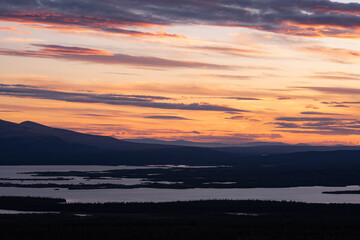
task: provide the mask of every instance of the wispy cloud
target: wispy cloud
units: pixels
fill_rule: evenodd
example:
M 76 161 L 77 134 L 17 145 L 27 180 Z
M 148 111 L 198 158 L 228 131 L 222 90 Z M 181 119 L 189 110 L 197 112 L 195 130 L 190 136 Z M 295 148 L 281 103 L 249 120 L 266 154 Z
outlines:
M 356 120 L 354 119 L 340 119 L 336 118 L 320 117 L 280 117 L 275 119 L 279 121 L 296 122 L 307 122 L 311 121 L 318 122 L 334 122 L 339 121 L 352 120 Z
M 347 64 L 351 64 L 355 63 L 359 61 L 360 53 L 360 51 L 353 50 L 344 48 L 336 48 L 321 46 L 310 46 L 306 47 L 302 47 L 298 49 L 304 52 L 316 54 L 320 54 L 326 56 L 328 61 L 339 63 Z M 360 37 L 360 32 L 359 35 Z
M 6 49 L 0 48 L 0 55 L 14 56 L 27 57 L 48 58 L 61 59 L 71 61 L 76 61 L 103 64 L 128 65 L 136 67 L 145 67 L 168 68 L 188 68 L 211 69 L 228 69 L 237 68 L 234 66 L 230 66 L 190 61 L 185 61 L 147 56 L 138 56 L 116 53 L 112 53 L 105 51 L 96 49 L 79 47 L 73 47 L 56 45 L 34 44 L 34 46 L 41 47 L 41 49 L 37 51 L 21 50 Z
M 276 98 L 278 99 L 276 100 L 293 100 L 296 99 L 292 97 L 280 96 Z
M 269 54 L 268 52 L 258 50 L 254 49 L 236 48 L 226 47 L 206 46 L 193 46 L 191 47 L 185 47 L 187 48 L 195 50 L 203 51 L 208 54 L 209 52 L 213 52 L 221 54 L 238 56 L 249 57 L 256 57 L 254 56 L 263 57 Z
M 162 120 L 160 119 L 167 120 L 192 120 L 187 118 L 177 116 L 169 115 L 154 115 L 152 116 L 146 116 L 143 118 L 152 119 L 158 119 Z
M 10 32 L 14 35 L 29 35 L 29 32 L 28 32 L 24 30 L 19 30 L 14 27 L 5 27 L 0 25 L 0 31 Z
M 297 133 L 309 134 L 330 135 L 360 135 L 360 122 L 356 119 L 341 118 L 319 117 L 281 117 L 275 119 L 279 122 L 274 122 L 275 125 L 282 130 L 277 130 L 282 132 Z
M 200 111 L 224 111 L 247 112 L 244 110 L 238 109 L 226 106 L 217 105 L 205 103 L 193 103 L 189 104 L 172 102 L 164 102 L 167 101 L 174 101 L 174 99 L 158 96 L 134 95 L 106 94 L 89 93 L 67 92 L 43 89 L 24 85 L 12 85 L 0 84 L 0 95 L 26 98 L 47 99 L 61 101 L 83 103 L 96 103 L 112 105 L 124 105 L 140 107 L 166 109 L 191 110 Z
M 356 81 L 360 80 L 360 74 L 349 73 L 345 72 L 322 72 L 312 75 L 308 76 L 308 78 L 314 79 L 333 80 L 341 80 L 339 81 L 346 80 L 352 80 Z
M 313 90 L 318 92 L 335 94 L 344 95 L 360 95 L 360 89 L 358 88 L 353 88 L 335 87 L 296 87 L 299 88 Z
M 224 97 L 224 99 L 229 99 L 243 101 L 259 101 L 263 99 L 258 98 L 242 97 Z
M 344 114 L 334 113 L 322 112 L 308 111 L 304 111 L 306 112 L 301 112 L 301 114 L 306 115 L 342 115 Z
M 272 139 L 270 140 L 282 138 L 282 134 L 253 134 L 233 133 L 229 133 L 231 134 L 221 135 L 210 135 L 202 134 L 195 136 L 185 136 L 184 139 L 189 140 L 204 142 L 217 142 L 236 143 L 240 143 L 249 142 L 261 139 L 268 139 L 266 140 Z

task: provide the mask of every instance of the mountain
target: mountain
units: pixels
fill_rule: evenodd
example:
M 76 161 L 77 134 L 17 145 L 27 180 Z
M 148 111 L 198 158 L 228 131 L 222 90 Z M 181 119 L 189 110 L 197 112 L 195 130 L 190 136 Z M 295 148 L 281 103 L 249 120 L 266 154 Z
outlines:
M 123 164 L 134 165 L 163 164 L 180 164 L 203 165 L 217 165 L 229 163 L 239 156 L 237 154 L 225 153 L 210 149 L 178 146 L 169 146 L 162 144 L 152 144 L 134 143 L 116 139 L 111 137 L 106 137 L 80 133 L 68 130 L 53 128 L 29 121 L 18 124 L 0 120 L 0 165 L 43 165 L 66 164 L 71 165 L 75 164 L 102 165 L 119 165 Z
M 79 144 L 99 148 L 117 150 L 144 149 L 167 148 L 163 145 L 145 144 L 128 142 L 105 136 L 99 136 L 81 133 L 64 129 L 54 128 L 39 124 L 34 122 L 28 121 L 23 122 L 19 124 L 4 121 L 0 120 L 0 139 L 14 138 L 23 139 L 34 139 L 42 137 L 52 137 L 57 139 L 65 143 L 74 144 Z
M 37 137 L 38 135 L 34 133 L 27 131 L 18 124 L 6 121 L 0 120 L 0 139 L 16 138 L 20 138 Z
M 181 165 L 219 165 L 256 166 L 260 167 L 268 165 L 279 165 L 293 163 L 297 166 L 304 164 L 310 167 L 317 162 L 325 165 L 328 160 L 339 164 L 356 163 L 360 157 L 360 148 L 356 146 L 312 146 L 304 144 L 292 145 L 277 143 L 270 144 L 258 142 L 236 147 L 219 145 L 203 147 L 202 143 L 196 143 L 184 141 L 177 141 L 173 142 L 156 140 L 144 140 L 139 143 L 120 140 L 110 137 L 91 135 L 58 128 L 54 128 L 28 121 L 19 124 L 0 120 L 0 165 L 110 165 L 166 165 L 170 164 Z M 187 144 L 192 146 L 183 146 Z

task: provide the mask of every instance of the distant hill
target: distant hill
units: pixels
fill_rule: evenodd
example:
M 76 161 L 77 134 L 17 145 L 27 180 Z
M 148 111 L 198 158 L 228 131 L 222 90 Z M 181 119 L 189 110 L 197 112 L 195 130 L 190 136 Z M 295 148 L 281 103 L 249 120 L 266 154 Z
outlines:
M 347 146 L 343 145 L 325 146 L 314 146 L 307 144 L 297 144 L 293 145 L 280 142 L 262 142 L 234 143 L 229 143 L 207 142 L 196 142 L 180 140 L 172 141 L 165 141 L 156 139 L 147 138 L 143 139 L 123 139 L 123 140 L 136 143 L 151 144 L 155 144 L 179 146 L 185 146 L 200 147 L 211 148 L 219 151 L 231 153 L 237 153 L 253 155 L 266 155 L 273 154 L 294 153 L 298 152 L 319 151 L 328 151 L 351 150 L 360 150 L 360 146 Z
M 143 138 L 141 139 L 121 139 L 128 142 L 147 144 L 156 144 L 163 145 L 182 146 L 201 147 L 206 147 L 210 148 L 215 147 L 227 147 L 236 146 L 232 144 L 219 143 L 217 142 L 195 142 L 182 140 L 168 141 L 161 140 L 148 138 Z
M 154 144 L 169 145 L 178 146 L 182 146 L 203 147 L 211 148 L 228 147 L 244 147 L 255 146 L 276 145 L 289 145 L 284 143 L 278 142 L 259 142 L 237 143 L 232 143 L 210 142 L 197 142 L 182 140 L 168 141 L 149 138 L 142 138 L 140 139 L 122 139 L 125 141 L 137 143 Z
M 228 147 L 216 148 L 216 150 L 225 152 L 230 153 L 239 153 L 253 155 L 263 155 L 284 154 L 290 153 L 311 152 L 329 152 L 345 150 L 360 150 L 360 146 L 322 146 L 300 145 L 264 145 L 262 146 L 240 147 Z

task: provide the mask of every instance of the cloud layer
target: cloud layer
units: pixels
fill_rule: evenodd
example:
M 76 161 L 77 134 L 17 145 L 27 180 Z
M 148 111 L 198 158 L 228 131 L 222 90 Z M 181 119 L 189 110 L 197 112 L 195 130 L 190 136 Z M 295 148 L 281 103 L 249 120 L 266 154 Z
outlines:
M 72 92 L 68 92 L 49 90 L 23 85 L 14 85 L 0 84 L 0 95 L 7 96 L 30 98 L 40 99 L 44 99 L 80 103 L 96 103 L 112 105 L 123 105 L 140 107 L 164 109 L 191 110 L 189 111 L 223 111 L 246 112 L 246 111 L 230 107 L 204 103 L 193 103 L 189 104 L 181 103 L 166 102 L 164 101 L 175 100 L 169 98 L 158 96 L 131 95 L 109 94 L 84 93 Z
M 149 35 L 153 33 L 144 33 L 134 30 L 128 27 L 149 27 L 153 25 L 188 25 L 192 24 L 242 27 L 299 36 L 324 37 L 358 38 L 360 22 L 360 3 L 343 3 L 326 0 L 303 0 L 299 1 L 279 0 L 186 0 L 175 1 L 155 0 L 110 0 L 106 1 L 86 0 L 71 1 L 67 0 L 20 0 L 14 1 L 0 0 L 0 20 L 18 22 L 78 27 L 94 30 L 132 35 Z M 164 33 L 159 35 L 176 37 L 178 36 Z
M 96 49 L 71 46 L 50 45 L 40 44 L 33 44 L 34 46 L 42 48 L 36 51 L 7 49 L 0 48 L 0 55 L 15 56 L 27 57 L 48 58 L 61 59 L 71 61 L 77 61 L 104 64 L 123 65 L 139 67 L 164 68 L 188 68 L 211 69 L 229 69 L 236 68 L 233 66 L 228 66 L 215 64 L 190 61 L 184 61 L 148 56 L 136 56 L 118 53 L 114 54 L 106 51 Z
M 281 117 L 276 119 L 278 122 L 273 123 L 278 126 L 276 127 L 287 130 L 280 130 L 281 132 L 298 133 L 316 134 L 325 135 L 360 135 L 360 121 L 355 119 L 343 118 L 317 117 Z

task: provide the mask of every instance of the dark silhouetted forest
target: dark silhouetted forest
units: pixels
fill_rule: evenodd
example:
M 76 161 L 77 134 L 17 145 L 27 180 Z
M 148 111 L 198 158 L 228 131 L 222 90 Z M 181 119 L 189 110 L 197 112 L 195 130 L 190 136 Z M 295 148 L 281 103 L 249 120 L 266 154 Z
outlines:
M 0 239 L 5 240 L 37 240 L 50 239 L 54 240 L 137 239 L 151 240 L 186 239 L 244 239 L 248 240 L 269 239 L 283 240 L 296 239 L 307 239 L 311 240 L 328 239 L 359 239 L 360 233 L 360 205 L 332 204 L 310 204 L 287 202 L 257 201 L 203 201 L 160 203 L 121 203 L 83 204 L 65 203 L 60 199 L 0 197 L 0 209 L 43 211 L 59 211 L 59 214 L 0 215 Z

